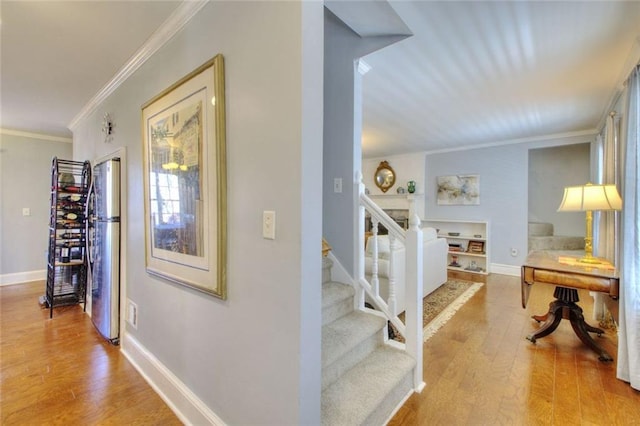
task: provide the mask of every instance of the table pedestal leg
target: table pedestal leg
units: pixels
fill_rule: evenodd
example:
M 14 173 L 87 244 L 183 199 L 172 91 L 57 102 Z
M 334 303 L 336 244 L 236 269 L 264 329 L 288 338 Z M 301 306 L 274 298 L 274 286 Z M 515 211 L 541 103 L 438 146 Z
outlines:
M 596 333 L 600 336 L 605 332 L 602 329 L 590 326 L 585 322 L 582 309 L 575 302 L 579 301 L 577 289 L 571 289 L 557 286 L 554 295 L 557 299 L 549 305 L 549 310 L 547 314 L 543 315 L 535 315 L 531 317 L 539 322 L 544 321 L 541 327 L 534 333 L 527 336 L 527 339 L 535 344 L 537 338 L 543 337 L 552 333 L 557 328 L 562 318 L 570 320 L 573 330 L 582 342 L 598 354 L 600 361 L 613 361 L 612 357 L 594 341 L 589 332 Z
M 549 311 L 544 315 L 535 315 L 531 317 L 539 322 L 544 321 L 540 328 L 534 333 L 527 336 L 527 340 L 535 343 L 536 339 L 551 334 L 558 326 L 563 318 L 562 311 L 563 306 L 561 301 L 557 300 L 549 304 Z

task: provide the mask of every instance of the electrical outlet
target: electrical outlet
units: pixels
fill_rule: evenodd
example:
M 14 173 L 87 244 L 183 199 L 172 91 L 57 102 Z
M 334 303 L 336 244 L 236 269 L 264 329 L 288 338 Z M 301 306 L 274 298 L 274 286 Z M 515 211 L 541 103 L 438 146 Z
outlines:
M 23 207 L 25 208 L 22 208 L 22 215 L 25 216 L 29 216 L 31 215 L 30 210 L 31 209 L 27 207 Z
M 275 238 L 276 215 L 275 211 L 263 211 L 263 238 L 268 239 L 274 240 Z
M 127 299 L 127 304 L 126 321 L 135 329 L 137 329 L 138 312 L 138 308 L 136 303 L 135 303 L 129 299 Z

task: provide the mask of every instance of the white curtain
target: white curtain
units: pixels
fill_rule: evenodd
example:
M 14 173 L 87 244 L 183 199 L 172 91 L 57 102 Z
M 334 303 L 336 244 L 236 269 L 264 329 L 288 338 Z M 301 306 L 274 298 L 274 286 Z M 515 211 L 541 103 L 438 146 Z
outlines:
M 604 135 L 604 139 L 602 143 L 602 166 L 600 175 L 597 183 L 604 184 L 614 184 L 620 189 L 618 161 L 619 156 L 618 147 L 618 129 L 619 121 L 616 117 L 616 113 L 612 111 L 606 121 Z M 598 245 L 596 250 L 597 256 L 605 258 L 614 264 L 619 265 L 615 239 L 617 234 L 618 218 L 618 213 L 614 211 L 601 211 L 597 212 L 598 220 L 596 224 L 598 239 L 597 238 Z
M 638 149 L 640 142 L 640 65 L 635 67 L 628 80 L 628 90 L 626 116 L 626 125 L 623 131 L 623 160 L 622 194 L 623 204 L 621 230 L 622 246 L 620 268 L 619 332 L 617 377 L 630 383 L 633 388 L 640 390 L 640 234 L 640 212 L 638 195 L 640 156 Z
M 613 184 L 620 188 L 619 145 L 619 128 L 620 122 L 615 111 L 610 113 L 606 120 L 602 134 L 596 138 L 596 173 L 592 180 L 600 184 Z M 619 253 L 616 238 L 619 233 L 619 211 L 595 211 L 594 216 L 593 240 L 595 244 L 594 251 L 597 257 L 605 258 L 617 266 L 619 265 Z M 605 299 L 609 296 L 599 292 L 590 292 L 594 300 L 593 319 L 597 321 L 606 320 L 606 314 Z

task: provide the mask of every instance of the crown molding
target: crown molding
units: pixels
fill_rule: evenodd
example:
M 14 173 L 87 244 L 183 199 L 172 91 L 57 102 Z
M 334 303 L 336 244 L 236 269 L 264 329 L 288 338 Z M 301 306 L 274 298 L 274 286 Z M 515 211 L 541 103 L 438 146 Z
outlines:
M 186 25 L 190 20 L 194 16 L 207 4 L 209 0 L 184 0 L 169 17 L 150 37 L 146 42 L 115 75 L 80 111 L 68 125 L 69 129 L 74 130 L 80 122 L 93 112 L 96 108 L 136 71 L 158 50 Z
M 0 134 L 29 138 L 34 139 L 44 140 L 56 142 L 73 143 L 73 139 L 71 138 L 63 137 L 37 133 L 23 131 L 0 128 Z
M 565 139 L 585 137 L 586 138 L 594 137 L 598 134 L 598 130 L 594 128 L 585 130 L 537 136 L 509 140 L 505 140 L 492 143 L 461 146 L 453 148 L 423 151 L 428 155 L 445 153 L 497 147 L 502 146 L 528 143 L 547 142 L 552 142 L 552 144 L 562 145 L 566 144 Z
M 606 107 L 601 114 L 601 116 L 597 126 L 598 129 L 603 129 L 607 118 L 612 110 L 613 110 L 623 94 L 628 80 L 634 68 L 640 64 L 640 35 L 635 40 L 631 47 L 624 64 L 619 73 L 616 83 Z

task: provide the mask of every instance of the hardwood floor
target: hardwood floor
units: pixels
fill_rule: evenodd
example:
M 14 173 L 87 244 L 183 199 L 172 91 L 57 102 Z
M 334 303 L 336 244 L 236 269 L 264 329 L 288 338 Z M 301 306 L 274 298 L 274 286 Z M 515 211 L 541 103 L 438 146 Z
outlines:
M 554 333 L 538 340 L 535 346 L 524 338 L 538 326 L 529 316 L 546 312 L 549 303 L 553 298 L 553 286 L 537 284 L 533 288 L 528 308 L 521 309 L 519 278 L 491 274 L 483 288 L 424 346 L 424 373 L 426 388 L 421 394 L 412 396 L 391 421 L 391 425 L 640 425 L 640 393 L 615 377 L 615 363 L 602 363 L 574 334 L 568 322 L 564 320 Z M 40 308 L 36 301 L 45 288 L 42 282 L 0 287 L 1 330 L 0 341 L 1 380 L 0 393 L 0 421 L 2 425 L 45 424 L 160 424 L 165 425 L 182 424 L 116 348 L 105 342 L 98 334 L 80 306 L 56 308 L 53 319 L 48 319 L 48 311 Z M 599 340 L 616 359 L 616 334 L 608 330 Z M 580 297 L 587 321 L 591 323 L 591 297 L 581 291 Z
M 634 390 L 626 383 L 615 378 L 617 353 L 616 349 L 617 337 L 613 331 L 607 329 L 604 336 L 597 339 L 614 358 L 614 363 L 603 363 L 578 339 L 567 320 L 563 320 L 556 331 L 533 344 L 524 338 L 539 326 L 530 315 L 545 313 L 553 297 L 553 285 L 534 284 L 527 309 L 520 307 L 520 278 L 491 274 L 485 285 L 424 347 L 424 375 L 426 387 L 421 394 L 413 395 L 388 424 L 393 426 L 404 425 L 640 425 L 640 392 Z M 579 304 L 584 310 L 585 320 L 595 326 L 599 325 L 592 320 L 592 298 L 581 290 Z
M 113 346 L 100 337 L 80 305 L 55 308 L 53 319 L 49 319 L 49 309 L 40 309 L 37 298 L 44 293 L 44 281 L 26 284 L 0 287 L 0 310 L 1 314 L 0 339 L 0 424 L 6 425 L 74 424 L 83 425 L 110 424 L 147 424 L 180 425 L 180 421 L 119 351 L 118 347 Z

